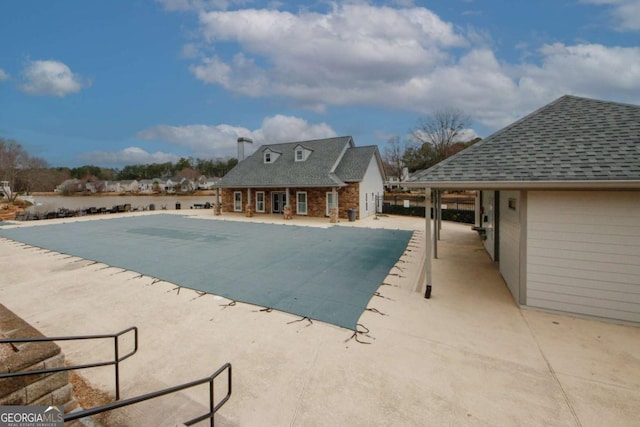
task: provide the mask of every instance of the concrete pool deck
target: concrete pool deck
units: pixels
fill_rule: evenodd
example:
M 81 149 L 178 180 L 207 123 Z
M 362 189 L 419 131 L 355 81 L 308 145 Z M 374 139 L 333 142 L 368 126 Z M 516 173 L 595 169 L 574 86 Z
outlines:
M 213 295 L 204 295 L 128 271 L 0 239 L 0 301 L 47 336 L 117 332 L 135 324 L 141 333 L 138 353 L 121 364 L 121 395 L 126 398 L 208 376 L 226 361 L 233 365 L 233 395 L 216 416 L 216 424 L 222 426 L 521 425 L 568 426 L 623 426 L 636 424 L 640 405 L 640 328 L 517 308 L 498 272 L 469 226 L 444 222 L 438 260 L 433 260 L 433 298 L 424 300 L 422 290 L 416 290 L 424 241 L 411 244 L 399 269 L 393 269 L 369 305 L 378 311 L 366 311 L 358 321 L 369 331 L 352 338 L 352 331 L 276 311 L 266 312 L 247 304 L 226 305 L 229 301 Z M 115 412 L 116 425 L 175 425 L 207 411 L 206 386 Z M 342 223 L 338 226 L 384 227 L 416 230 L 416 238 L 423 239 L 424 218 L 382 217 Z M 60 342 L 67 359 L 76 364 L 112 357 L 110 346 L 89 346 L 85 343 Z M 93 386 L 113 394 L 113 368 L 100 368 L 81 372 Z M 198 216 L 206 220 L 249 220 L 236 214 L 213 217 L 210 210 L 167 211 Z M 294 219 L 296 225 L 330 226 L 325 220 Z M 276 217 L 253 217 L 253 221 L 286 223 Z

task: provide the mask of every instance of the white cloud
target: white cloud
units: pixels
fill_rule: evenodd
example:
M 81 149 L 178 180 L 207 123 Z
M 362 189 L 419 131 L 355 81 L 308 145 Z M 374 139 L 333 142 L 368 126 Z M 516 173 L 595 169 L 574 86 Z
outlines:
M 0 81 L 7 80 L 10 78 L 9 74 L 7 73 L 2 69 L 0 69 Z
M 215 126 L 198 124 L 194 125 L 177 126 L 159 125 L 138 132 L 135 136 L 141 139 L 162 141 L 178 146 L 187 148 L 192 152 L 194 157 L 201 158 L 235 157 L 237 153 L 237 137 L 248 137 L 253 139 L 255 148 L 262 144 L 295 141 L 336 136 L 335 132 L 326 123 L 314 124 L 309 124 L 306 120 L 291 116 L 277 115 L 264 119 L 260 128 L 252 131 L 246 128 L 223 124 Z
M 114 165 L 118 166 L 123 165 L 148 164 L 158 163 L 177 162 L 180 158 L 180 156 L 173 154 L 161 152 L 150 153 L 138 147 L 129 147 L 120 151 L 112 152 L 99 151 L 97 152 L 86 153 L 81 156 L 82 159 L 92 164 L 109 165 Z
M 198 11 L 202 46 L 215 50 L 216 54 L 191 65 L 190 70 L 196 78 L 244 96 L 290 98 L 296 105 L 322 113 L 330 106 L 378 106 L 421 114 L 428 114 L 446 105 L 461 108 L 479 124 L 495 129 L 505 125 L 534 109 L 564 94 L 571 94 L 636 103 L 640 95 L 640 49 L 584 43 L 545 45 L 537 49 L 529 45 L 530 54 L 518 64 L 511 64 L 496 57 L 491 36 L 480 29 L 470 28 L 463 32 L 423 7 L 394 8 L 358 2 L 335 4 L 325 13 L 302 11 L 295 13 L 270 9 L 245 9 L 233 11 Z M 639 17 L 635 11 L 638 0 L 584 0 L 611 5 L 617 11 L 629 10 L 628 23 Z M 228 46 L 238 46 L 229 54 Z
M 309 124 L 306 120 L 291 116 L 278 115 L 265 118 L 260 129 L 252 133 L 255 139 L 264 144 L 288 142 L 309 140 L 325 138 L 337 136 L 335 132 L 327 123 Z
M 345 104 L 353 102 L 351 97 L 345 98 L 343 91 L 364 93 L 363 102 L 368 99 L 367 93 L 384 86 L 408 79 L 422 70 L 428 70 L 449 59 L 442 49 L 446 47 L 458 47 L 466 45 L 466 40 L 454 31 L 453 26 L 440 20 L 436 15 L 424 8 L 394 9 L 387 7 L 375 7 L 364 4 L 337 5 L 327 14 L 304 12 L 297 14 L 282 11 L 249 9 L 227 12 L 200 12 L 201 32 L 207 42 L 230 41 L 241 44 L 244 51 L 225 61 L 221 56 L 204 59 L 202 63 L 190 67 L 195 76 L 207 83 L 216 84 L 248 96 L 280 95 L 296 98 L 302 103 L 316 106 L 320 103 Z
M 90 86 L 90 81 L 83 81 L 82 77 L 73 73 L 67 65 L 59 61 L 53 60 L 38 60 L 34 61 L 30 61 L 23 70 L 22 75 L 24 82 L 20 87 L 24 92 L 32 95 L 55 96 L 62 97 L 80 91 L 82 88 Z
M 194 153 L 194 157 L 203 158 L 211 158 L 232 156 L 236 156 L 236 141 L 239 136 L 251 136 L 252 132 L 245 128 L 232 126 L 223 124 L 215 126 L 198 124 L 193 125 L 177 126 L 159 125 L 141 131 L 136 134 L 137 138 L 148 140 L 153 140 L 166 142 L 181 147 L 187 147 Z
M 610 98 L 614 96 L 618 99 L 636 100 L 640 89 L 640 48 L 607 47 L 599 44 L 584 44 L 569 46 L 559 43 L 551 45 L 546 45 L 541 48 L 542 62 L 540 66 L 534 65 L 525 65 L 519 83 L 522 94 L 546 98 L 552 97 L 559 93 L 570 93 L 601 98 Z
M 637 0 L 580 0 L 584 3 L 611 6 L 611 14 L 615 21 L 615 27 L 622 31 L 636 31 L 640 30 L 640 2 Z

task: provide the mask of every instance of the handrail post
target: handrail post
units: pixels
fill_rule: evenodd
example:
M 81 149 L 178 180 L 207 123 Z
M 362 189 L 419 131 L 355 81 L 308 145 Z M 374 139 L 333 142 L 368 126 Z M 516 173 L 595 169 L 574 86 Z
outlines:
M 114 338 L 115 360 L 115 377 L 116 401 L 120 399 L 119 380 L 119 362 L 118 339 L 118 335 L 115 335 Z
M 209 382 L 210 392 L 210 409 L 209 413 L 213 415 L 211 417 L 210 420 L 210 426 L 213 427 L 215 426 L 214 417 L 214 378 L 211 378 Z

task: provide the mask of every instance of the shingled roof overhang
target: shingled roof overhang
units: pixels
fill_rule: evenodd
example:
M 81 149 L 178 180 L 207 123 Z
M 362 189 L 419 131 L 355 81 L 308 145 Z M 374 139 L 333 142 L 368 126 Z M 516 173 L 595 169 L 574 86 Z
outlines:
M 633 181 L 532 181 L 428 181 L 406 182 L 402 185 L 411 188 L 428 188 L 448 190 L 456 190 L 460 189 L 473 190 L 512 190 L 517 189 L 540 190 L 586 190 L 609 189 L 640 189 L 640 181 L 637 180 Z
M 429 169 L 416 174 L 403 184 L 407 187 L 424 187 L 440 189 L 619 189 L 640 189 L 640 106 L 581 98 L 567 95 L 560 98 Z

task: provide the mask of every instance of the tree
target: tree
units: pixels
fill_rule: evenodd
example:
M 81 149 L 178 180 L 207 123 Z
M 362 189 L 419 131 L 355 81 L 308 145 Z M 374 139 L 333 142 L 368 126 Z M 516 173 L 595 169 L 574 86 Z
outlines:
M 27 157 L 24 167 L 18 175 L 15 186 L 21 191 L 29 193 L 42 189 L 52 184 L 51 178 L 53 174 L 45 160 L 35 157 Z M 54 185 L 53 188 L 45 190 L 48 191 L 53 191 Z
M 0 181 L 8 181 L 11 192 L 7 195 L 10 201 L 14 201 L 20 192 L 31 192 L 39 176 L 37 172 L 47 167 L 45 160 L 34 157 L 30 157 L 21 145 L 17 141 L 8 139 L 0 138 Z
M 463 131 L 470 125 L 471 120 L 462 110 L 455 108 L 447 108 L 436 111 L 431 115 L 421 119 L 417 127 L 411 131 L 411 137 L 419 146 L 406 151 L 404 160 L 411 171 L 428 168 L 436 164 L 459 151 L 465 147 Z
M 402 178 L 402 171 L 404 167 L 404 152 L 401 146 L 400 138 L 397 136 L 393 136 L 387 141 L 387 145 L 383 151 L 383 161 L 386 174 L 392 177 L 397 177 L 401 182 Z

